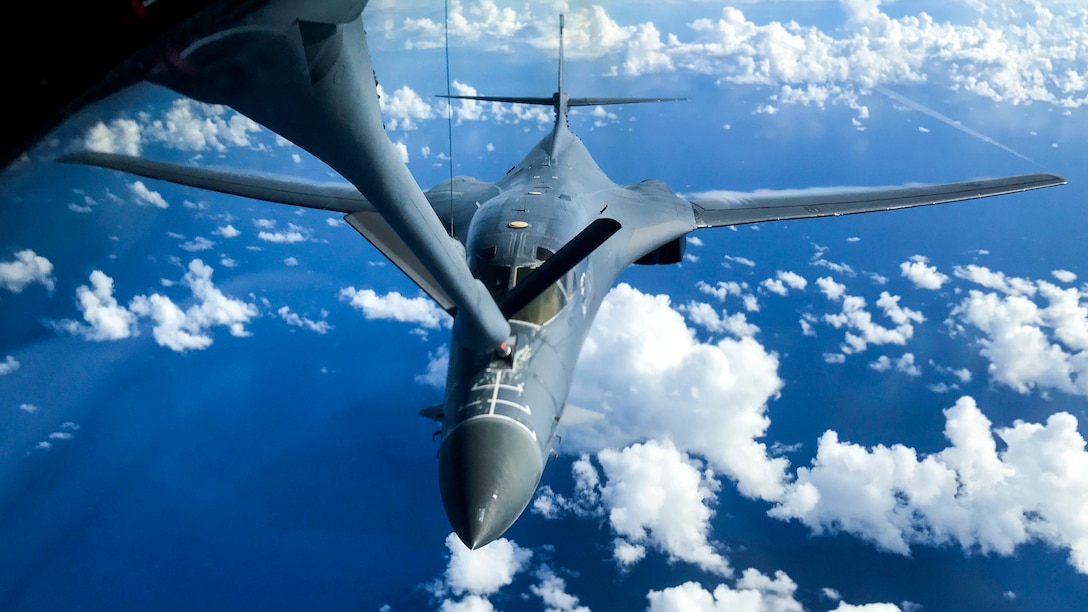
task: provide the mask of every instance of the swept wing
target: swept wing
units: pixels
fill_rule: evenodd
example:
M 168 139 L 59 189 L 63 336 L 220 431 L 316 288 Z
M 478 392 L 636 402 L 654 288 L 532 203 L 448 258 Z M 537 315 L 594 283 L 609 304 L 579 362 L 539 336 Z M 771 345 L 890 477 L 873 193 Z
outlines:
M 821 217 L 891 210 L 965 200 L 1024 191 L 1065 184 L 1067 179 L 1053 174 L 1040 173 L 944 184 L 873 188 L 816 188 L 795 190 L 742 192 L 717 191 L 686 195 L 693 208 L 697 228 L 714 227 L 772 221 Z

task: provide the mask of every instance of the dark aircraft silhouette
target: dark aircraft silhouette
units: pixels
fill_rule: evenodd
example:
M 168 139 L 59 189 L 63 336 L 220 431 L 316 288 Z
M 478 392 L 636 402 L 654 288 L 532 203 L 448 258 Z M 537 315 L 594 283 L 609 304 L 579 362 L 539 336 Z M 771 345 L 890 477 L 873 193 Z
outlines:
M 939 185 L 868 189 L 827 189 L 739 193 L 688 201 L 657 180 L 618 186 L 605 175 L 567 125 L 567 110 L 573 106 L 655 101 L 662 99 L 573 98 L 564 90 L 561 24 L 558 90 L 550 97 L 472 96 L 467 99 L 552 106 L 556 115 L 553 129 L 507 174 L 493 183 L 460 176 L 422 192 L 384 132 L 361 14 L 366 2 L 297 3 L 285 0 L 268 3 L 229 25 L 198 30 L 174 61 L 147 78 L 200 101 L 227 104 L 305 149 L 339 172 L 349 183 L 318 183 L 232 171 L 190 167 L 107 153 L 79 152 L 62 159 L 241 196 L 342 213 L 348 222 L 455 317 L 444 404 L 422 412 L 442 422 L 442 439 L 438 457 L 441 496 L 450 524 L 467 547 L 478 548 L 501 536 L 525 509 L 535 492 L 558 429 L 595 416 L 565 403 L 578 355 L 601 302 L 621 272 L 630 265 L 680 263 L 688 233 L 700 228 L 889 210 L 976 198 L 1064 184 L 1065 179 L 1046 173 Z

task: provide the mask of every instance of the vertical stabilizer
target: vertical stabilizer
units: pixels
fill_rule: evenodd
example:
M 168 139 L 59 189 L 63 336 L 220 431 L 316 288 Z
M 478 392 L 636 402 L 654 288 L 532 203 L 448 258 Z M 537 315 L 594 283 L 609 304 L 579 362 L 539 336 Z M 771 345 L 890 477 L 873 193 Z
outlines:
M 555 103 L 555 110 L 558 117 L 563 117 L 566 113 L 566 101 L 564 98 L 568 97 L 565 90 L 564 67 L 564 43 L 563 45 L 565 16 L 562 12 L 559 16 L 559 32 L 558 55 L 558 84 Z
M 473 95 L 469 96 L 455 95 L 437 95 L 441 98 L 469 100 L 552 106 L 556 114 L 556 127 L 565 126 L 566 117 L 569 108 L 579 106 L 591 106 L 654 102 L 679 101 L 687 98 L 667 98 L 663 97 L 643 98 L 614 97 L 578 98 L 571 98 L 565 87 L 564 35 L 565 21 L 564 15 L 560 13 L 559 18 L 558 69 L 558 86 L 556 92 L 550 97 L 512 96 L 487 96 Z

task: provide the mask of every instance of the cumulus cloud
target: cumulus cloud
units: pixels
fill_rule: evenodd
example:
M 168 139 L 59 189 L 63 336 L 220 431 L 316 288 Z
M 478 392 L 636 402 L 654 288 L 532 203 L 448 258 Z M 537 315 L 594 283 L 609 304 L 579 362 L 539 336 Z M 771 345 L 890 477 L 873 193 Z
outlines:
M 277 313 L 288 325 L 301 327 L 322 335 L 326 333 L 333 328 L 325 319 L 327 312 L 322 310 L 322 319 L 317 321 L 301 316 L 294 312 L 288 306 L 284 306 L 277 310 Z
M 931 83 L 998 102 L 1021 104 L 1041 102 L 1067 108 L 1082 107 L 1088 100 L 1088 77 L 1084 69 L 1088 48 L 1078 28 L 1088 17 L 1088 9 L 1073 2 L 1048 6 L 1034 3 L 1025 11 L 979 2 L 970 5 L 979 14 L 939 20 L 919 10 L 884 12 L 879 2 L 844 2 L 845 23 L 826 28 L 750 18 L 740 9 L 730 5 L 688 21 L 685 30 L 660 30 L 653 22 L 619 23 L 601 5 L 567 10 L 566 54 L 570 57 L 616 57 L 611 74 L 635 75 L 679 71 L 708 75 L 734 87 L 758 87 L 771 91 L 772 100 L 758 105 L 758 112 L 774 113 L 783 105 L 842 106 L 855 110 L 855 125 L 870 115 L 863 96 L 890 85 Z M 532 2 L 513 8 L 499 8 L 493 0 L 475 3 L 451 2 L 449 28 L 451 44 L 503 52 L 522 52 L 521 43 L 553 53 L 557 43 L 555 19 L 538 19 L 536 13 L 554 14 Z M 386 35 L 401 40 L 406 48 L 442 47 L 444 24 L 432 20 L 407 18 L 388 25 Z
M 955 276 L 969 281 L 987 288 L 994 289 L 1008 295 L 1020 295 L 1031 296 L 1035 294 L 1036 288 L 1031 280 L 1018 277 L 1010 277 L 999 271 L 993 271 L 986 267 L 973 264 L 965 266 L 955 266 L 953 272 Z
M 56 324 L 58 329 L 94 341 L 120 340 L 137 334 L 137 316 L 119 304 L 113 294 L 114 280 L 97 269 L 90 274 L 90 287 L 82 285 L 76 289 L 76 297 L 85 325 L 71 320 L 63 320 Z
M 163 209 L 168 208 L 169 205 L 159 192 L 150 189 L 141 181 L 137 180 L 130 184 L 130 190 L 136 198 L 136 204 L 143 206 L 149 205 Z
M 736 256 L 731 256 L 727 255 L 723 257 L 725 261 L 735 263 L 749 267 L 753 267 L 756 265 L 754 261 L 750 259 L 744 257 Z M 728 267 L 728 264 L 724 264 Z
M 241 232 L 230 224 L 217 228 L 213 233 L 224 238 L 233 238 L 239 236 Z
M 124 154 L 134 156 L 139 155 L 141 146 L 141 126 L 135 120 L 124 118 L 119 118 L 111 121 L 108 125 L 100 121 L 90 128 L 84 137 L 83 143 L 86 148 L 93 151 Z
M 786 459 L 769 457 L 762 439 L 769 424 L 765 404 L 781 390 L 777 357 L 752 337 L 728 337 L 712 343 L 699 343 L 679 312 L 671 306 L 668 296 L 644 294 L 622 283 L 607 295 L 582 351 L 572 387 L 571 400 L 574 404 L 604 412 L 608 418 L 567 431 L 563 449 L 581 453 L 597 453 L 605 448 L 620 449 L 651 438 L 668 439 L 678 451 L 705 457 L 714 471 L 735 480 L 741 492 L 750 497 L 774 499 L 781 495 Z
M 205 331 L 212 326 L 226 326 L 232 336 L 245 337 L 250 335 L 244 325 L 258 314 L 256 306 L 224 295 L 210 280 L 214 269 L 195 258 L 189 265 L 181 283 L 190 289 L 196 302 L 184 311 L 169 298 L 158 294 L 135 296 L 128 309 L 134 314 L 152 319 L 153 325 L 153 336 L 159 345 L 181 352 L 192 349 L 204 349 L 212 344 L 212 338 Z
M 28 284 L 39 283 L 51 291 L 54 287 L 54 278 L 52 277 L 53 265 L 47 258 L 36 254 L 33 250 L 25 249 L 15 253 L 15 258 L 11 261 L 0 261 L 0 287 L 19 294 Z
M 890 371 L 893 367 L 898 371 L 912 377 L 921 376 L 921 369 L 915 362 L 915 356 L 911 353 L 906 353 L 894 361 L 883 354 L 876 360 L 869 364 L 870 368 L 880 372 Z
M 418 128 L 418 121 L 429 119 L 435 116 L 434 109 L 428 104 L 413 90 L 407 86 L 403 86 L 396 90 L 391 95 L 386 93 L 380 84 L 377 86 L 379 98 L 380 108 L 386 119 L 386 128 L 390 130 L 413 130 Z
M 590 612 L 589 608 L 579 605 L 579 598 L 566 592 L 566 585 L 564 580 L 548 570 L 543 570 L 539 575 L 540 583 L 530 586 L 530 591 L 541 598 L 547 612 Z
M 720 486 L 712 471 L 704 469 L 702 463 L 678 451 L 671 442 L 649 441 L 643 444 L 635 444 L 619 451 L 605 448 L 596 456 L 606 476 L 599 490 L 600 501 L 605 508 L 611 527 L 622 539 L 616 546 L 621 550 L 650 543 L 673 559 L 684 560 L 712 573 L 728 576 L 733 573 L 727 561 L 708 540 L 715 496 Z M 616 556 L 622 563 L 623 553 Z
M 776 572 L 773 579 L 749 567 L 737 582 L 735 589 L 723 584 L 718 585 L 711 593 L 695 582 L 687 582 L 678 586 L 647 593 L 648 610 L 652 612 L 709 611 L 770 612 L 802 612 L 804 607 L 793 597 L 798 585 L 782 571 Z
M 449 350 L 447 346 L 443 345 L 434 351 L 428 354 L 428 364 L 424 373 L 416 376 L 415 380 L 420 383 L 439 389 L 444 387 L 449 363 Z
M 250 136 L 260 131 L 260 126 L 252 120 L 221 105 L 206 104 L 187 98 L 176 99 L 160 120 L 147 117 L 142 127 L 145 137 L 184 151 L 224 151 L 231 147 L 249 147 L 253 144 Z
M 283 232 L 270 232 L 262 231 L 258 233 L 258 239 L 268 242 L 277 243 L 295 243 L 304 241 L 308 238 L 300 231 L 294 230 Z
M 428 297 L 407 298 L 395 291 L 381 296 L 369 289 L 356 290 L 353 286 L 342 289 L 339 295 L 342 301 L 346 301 L 353 307 L 361 311 L 368 320 L 393 320 L 415 324 L 428 329 L 437 329 L 444 326 L 449 327 L 452 322 L 452 318 Z
M 803 290 L 807 285 L 807 281 L 804 277 L 792 272 L 778 270 L 775 279 L 765 279 L 760 285 L 769 292 L 784 296 L 788 294 L 789 288 Z
M 840 440 L 833 430 L 822 435 L 812 467 L 801 467 L 785 498 L 770 511 L 774 517 L 799 520 L 817 533 L 844 531 L 870 541 L 884 550 L 908 555 L 912 544 L 936 545 L 955 544 L 967 551 L 1011 555 L 1017 546 L 1035 540 L 1070 551 L 1070 563 L 1081 573 L 1088 573 L 1088 460 L 1083 437 L 1077 432 L 1077 419 L 1064 411 L 1050 416 L 1044 424 L 1015 421 L 1012 426 L 994 429 L 972 398 L 964 396 L 944 412 L 946 420 L 945 435 L 951 445 L 940 452 L 920 457 L 918 451 L 901 445 L 865 447 Z M 1004 443 L 1000 452 L 995 436 Z
M 850 265 L 842 262 L 834 262 L 827 260 L 824 256 L 830 248 L 814 244 L 815 252 L 810 261 L 810 265 L 825 268 L 835 273 L 854 277 L 856 273 Z
M 951 312 L 949 323 L 954 330 L 965 331 L 969 327 L 983 333 L 977 340 L 981 354 L 990 361 L 989 372 L 993 379 L 1022 393 L 1036 389 L 1056 389 L 1070 394 L 1088 395 L 1088 305 L 1083 302 L 1084 296 L 1075 288 L 1062 288 L 1049 282 L 1007 277 L 1001 273 L 973 266 L 969 279 L 1005 294 L 972 290 Z M 1045 302 L 1045 307 L 1035 301 Z
M 0 363 L 0 376 L 8 375 L 18 370 L 21 364 L 11 355 L 7 355 L 4 361 Z
M 222 105 L 205 104 L 188 98 L 178 98 L 159 116 L 153 116 L 149 113 L 139 113 L 136 118 L 116 118 L 106 123 L 100 121 L 90 128 L 83 137 L 83 147 L 95 151 L 138 156 L 146 143 L 162 143 L 168 147 L 185 151 L 200 152 L 210 150 L 222 152 L 231 147 L 255 147 L 252 136 L 261 131 L 260 126 L 248 118 Z
M 446 545 L 450 555 L 444 578 L 430 585 L 431 592 L 446 599 L 441 606 L 441 610 L 489 610 L 494 609 L 486 598 L 512 582 L 516 574 L 525 569 L 532 555 L 530 551 L 505 538 L 500 538 L 479 549 L 471 550 L 465 546 L 455 534 L 451 533 L 446 539 Z
M 842 311 L 837 314 L 825 314 L 823 320 L 837 329 L 846 329 L 844 343 L 839 347 L 843 354 L 850 354 L 864 351 L 869 344 L 879 345 L 888 344 L 904 345 L 913 335 L 914 324 L 924 322 L 925 318 L 921 313 L 898 305 L 900 296 L 893 296 L 887 292 L 882 292 L 876 303 L 895 326 L 891 328 L 875 323 L 871 313 L 866 310 L 866 302 L 863 297 L 844 294 L 845 287 L 825 277 L 816 281 L 827 296 L 835 295 L 842 300 Z
M 902 276 L 906 277 L 917 287 L 932 290 L 936 290 L 949 280 L 948 276 L 938 271 L 935 266 L 927 266 L 928 258 L 921 255 L 913 255 L 908 262 L 904 262 L 900 264 Z
M 227 297 L 211 282 L 212 268 L 197 258 L 190 263 L 181 283 L 190 289 L 195 303 L 184 311 L 169 298 L 160 294 L 134 296 L 127 308 L 119 304 L 113 294 L 113 279 L 97 269 L 90 274 L 91 286 L 79 286 L 76 293 L 85 324 L 70 320 L 63 320 L 54 324 L 57 329 L 94 341 L 121 340 L 138 334 L 137 324 L 139 316 L 150 319 L 153 324 L 153 336 L 158 344 L 179 352 L 206 348 L 212 344 L 212 338 L 204 332 L 212 326 L 226 326 L 233 336 L 243 337 L 249 335 L 244 326 L 250 319 L 258 314 L 256 307 L 239 300 Z
M 215 243 L 208 239 L 203 237 L 197 237 L 192 240 L 187 241 L 179 245 L 183 250 L 190 252 L 197 252 L 211 249 Z
M 1051 273 L 1054 277 L 1061 282 L 1066 283 L 1070 283 L 1075 282 L 1077 278 L 1076 274 L 1070 271 L 1062 269 L 1057 270 L 1053 270 Z
M 730 316 L 725 310 L 720 313 L 707 303 L 693 301 L 679 308 L 686 313 L 692 322 L 712 332 L 718 333 L 725 332 L 737 337 L 752 337 L 760 330 L 757 326 L 748 322 L 746 316 L 742 313 L 736 313 Z

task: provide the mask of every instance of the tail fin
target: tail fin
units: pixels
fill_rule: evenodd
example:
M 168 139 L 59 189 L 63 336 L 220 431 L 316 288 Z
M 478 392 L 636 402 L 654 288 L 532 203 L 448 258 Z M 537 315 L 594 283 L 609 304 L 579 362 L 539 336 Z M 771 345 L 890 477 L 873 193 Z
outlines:
M 556 92 L 550 97 L 500 96 L 476 96 L 442 95 L 436 96 L 441 98 L 510 103 L 533 105 L 552 106 L 555 111 L 557 118 L 566 116 L 568 107 L 628 104 L 633 103 L 666 102 L 673 101 L 684 101 L 688 98 L 674 98 L 658 97 L 636 98 L 607 97 L 593 98 L 571 98 L 565 89 L 564 68 L 564 52 L 563 37 L 565 21 L 561 13 L 559 17 L 558 76 L 558 87 Z

